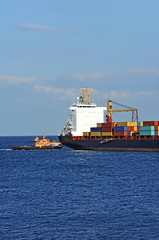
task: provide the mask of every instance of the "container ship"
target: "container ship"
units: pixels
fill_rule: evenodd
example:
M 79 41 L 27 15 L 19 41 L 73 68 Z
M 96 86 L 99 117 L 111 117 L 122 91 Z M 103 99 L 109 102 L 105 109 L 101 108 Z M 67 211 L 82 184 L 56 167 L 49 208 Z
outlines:
M 64 128 L 59 134 L 59 140 L 66 146 L 78 150 L 88 150 L 111 151 L 146 151 L 159 152 L 159 121 L 146 121 L 138 122 L 138 112 L 136 108 L 127 107 L 127 106 L 119 104 L 111 100 L 107 100 L 107 108 L 104 106 L 97 106 L 96 103 L 90 101 L 90 93 L 87 88 L 84 88 L 82 93 L 80 97 L 77 97 L 77 101 L 72 106 L 68 107 L 71 112 L 71 117 Z M 129 122 L 112 122 L 112 112 L 132 112 L 132 120 Z M 113 103 L 126 108 L 121 110 L 112 110 L 112 104 Z M 107 109 L 106 121 L 104 121 L 104 114 Z

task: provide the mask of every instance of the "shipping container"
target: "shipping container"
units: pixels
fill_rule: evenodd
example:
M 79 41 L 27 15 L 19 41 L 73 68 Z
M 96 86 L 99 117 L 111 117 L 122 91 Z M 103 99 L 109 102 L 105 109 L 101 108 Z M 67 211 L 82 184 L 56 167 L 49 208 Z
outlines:
M 100 127 L 114 127 L 115 125 L 115 123 L 102 123 L 102 126 Z
M 91 131 L 90 136 L 96 136 L 100 137 L 101 136 L 101 132 L 92 132 Z
M 102 127 L 102 123 L 97 123 L 97 127 Z
M 114 127 L 114 131 L 121 131 L 119 132 L 123 131 L 127 131 L 127 127 Z
M 127 127 L 128 125 L 127 126 L 128 122 L 117 122 L 116 125 L 118 127 Z
M 159 131 L 155 131 L 155 136 L 159 136 Z
M 113 135 L 116 136 L 127 136 L 127 131 L 114 131 Z
M 111 127 L 102 127 L 101 130 L 103 132 L 112 132 L 113 128 Z
M 83 132 L 83 136 L 90 136 L 90 132 Z
M 143 126 L 143 122 L 140 122 L 140 126 Z
M 127 128 L 127 131 L 131 131 L 131 127 L 129 125 Z
M 155 135 L 155 131 L 153 130 L 146 130 L 144 131 L 140 131 L 140 136 L 154 136 Z
M 154 132 L 155 128 L 154 126 L 141 126 L 140 129 L 140 131 L 149 131 L 153 130 Z
M 131 122 L 132 126 L 137 127 L 137 122 Z
M 140 127 L 140 122 L 137 122 L 137 127 Z
M 155 131 L 159 131 L 159 126 L 153 126 L 155 127 Z
M 102 132 L 102 136 L 113 136 L 113 133 L 111 132 Z
M 91 130 L 91 132 L 101 132 L 101 127 L 92 127 Z
M 134 127 L 137 126 L 137 122 L 127 122 L 127 126 L 128 126 L 132 127 L 130 126 Z
M 128 126 L 127 129 L 127 131 L 134 131 L 134 127 L 132 126 Z
M 143 121 L 143 126 L 158 126 L 158 124 L 159 126 L 158 121 Z

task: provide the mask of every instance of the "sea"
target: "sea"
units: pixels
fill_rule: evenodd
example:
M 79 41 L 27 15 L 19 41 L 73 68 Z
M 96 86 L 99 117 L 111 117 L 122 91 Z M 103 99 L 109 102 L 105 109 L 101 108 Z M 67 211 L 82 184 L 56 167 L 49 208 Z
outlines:
M 115 239 L 124 240 L 155 240 L 159 239 L 159 153 L 151 152 L 116 152 L 84 151 L 74 150 L 64 147 L 60 150 L 33 151 L 15 151 L 10 148 L 15 145 L 31 145 L 34 137 L 0 137 L 0 240 L 16 240 L 20 239 L 33 240 L 107 240 Z M 57 139 L 56 136 L 49 136 L 50 140 Z

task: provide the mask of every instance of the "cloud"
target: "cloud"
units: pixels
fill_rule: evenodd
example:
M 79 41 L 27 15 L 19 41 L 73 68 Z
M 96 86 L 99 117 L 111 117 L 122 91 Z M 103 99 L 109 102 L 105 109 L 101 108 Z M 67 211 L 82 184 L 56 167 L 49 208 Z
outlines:
M 99 92 L 99 91 L 92 88 L 88 88 L 88 89 L 93 97 L 94 98 L 97 100 L 99 97 L 100 94 L 100 98 L 105 100 L 106 99 L 117 100 L 121 101 L 126 101 L 131 98 L 136 98 L 140 97 L 145 98 L 159 95 L 159 91 L 136 91 L 132 92 L 126 91 L 118 91 L 114 90 L 106 92 L 104 90 Z M 81 91 L 82 94 L 82 87 L 81 90 L 74 88 L 67 88 L 69 89 L 61 88 L 55 88 L 50 86 L 38 85 L 34 85 L 34 90 L 39 93 L 52 94 L 52 95 L 55 99 L 64 100 L 70 99 L 75 100 L 78 95 L 79 97 Z
M 52 94 L 54 98 L 61 100 L 62 100 L 70 99 L 75 100 L 80 93 L 80 90 L 75 88 L 67 88 L 69 89 L 63 88 L 55 88 L 50 86 L 38 85 L 34 85 L 34 87 L 35 91 L 39 93 Z M 94 95 L 94 96 L 98 94 L 98 91 L 91 88 L 89 88 L 90 93 Z M 82 93 L 82 88 L 81 91 Z
M 108 72 L 104 72 L 86 73 L 80 73 L 69 75 L 65 75 L 66 78 L 70 78 L 79 81 L 84 81 L 88 80 L 93 81 L 99 80 L 98 81 L 102 80 L 101 81 L 109 79 L 113 77 L 125 77 L 123 76 L 129 77 L 133 77 L 137 75 L 140 76 L 148 76 L 150 75 L 159 77 L 159 68 L 142 69 L 138 68 L 133 68 L 135 69 L 129 69 L 121 71 Z
M 31 83 L 35 81 L 35 78 L 27 77 L 22 77 L 12 76 L 4 75 L 0 75 L 0 81 L 8 82 L 12 84 L 28 83 Z
M 33 24 L 17 24 L 19 25 L 15 25 L 17 26 L 15 27 L 23 30 L 27 30 L 37 32 L 44 32 L 57 33 L 72 32 L 74 31 L 72 30 L 67 30 L 53 27 L 41 25 Z
M 112 90 L 114 91 L 111 91 L 109 95 L 111 96 L 109 97 L 114 99 L 117 98 L 129 98 L 131 94 L 132 93 L 126 92 L 119 92 Z
M 146 96 L 147 97 L 155 95 L 159 96 L 159 91 L 140 91 L 138 92 L 134 92 L 133 94 L 137 96 Z
M 135 69 L 129 69 L 124 72 L 130 73 L 139 74 L 147 74 L 145 75 L 149 74 L 152 74 L 156 76 L 159 76 L 159 69 L 157 68 L 143 69 L 137 68 L 133 68 Z
M 36 92 L 41 93 L 49 94 L 53 94 L 53 96 L 57 99 L 64 100 L 68 98 L 74 99 L 77 95 L 77 89 L 73 89 L 72 87 L 72 89 L 56 88 L 49 86 L 39 85 L 35 85 L 34 88 Z
M 69 75 L 65 75 L 66 79 L 68 77 L 75 80 L 79 81 L 92 80 L 98 80 L 105 79 L 107 76 L 107 78 L 113 75 L 113 73 L 109 72 L 97 72 L 93 73 L 83 73 L 85 74 L 80 73 Z
M 109 80 L 109 85 L 108 87 L 115 83 L 121 86 L 129 81 L 129 84 L 133 83 L 132 84 L 137 86 L 138 82 L 142 78 L 143 81 L 145 76 L 149 77 L 152 77 L 150 82 L 147 79 L 147 84 L 151 84 L 153 86 L 151 83 L 154 81 L 158 84 L 159 82 L 159 78 L 158 80 L 159 74 L 159 68 L 144 69 L 136 68 L 134 69 L 128 69 L 123 71 L 105 72 L 84 73 L 70 74 L 66 74 L 59 76 L 50 78 L 38 78 L 41 82 L 53 82 L 51 81 L 58 82 L 64 80 L 68 82 L 68 83 L 74 81 L 82 82 L 82 86 L 83 84 L 89 84 L 90 80 L 91 81 L 95 83 L 98 83 L 97 85 L 102 86 L 98 84 L 101 81 L 101 84 L 108 84 L 108 82 L 104 82 Z M 14 83 L 18 84 L 19 83 L 31 83 L 37 81 L 37 78 L 34 77 L 23 77 L 4 75 L 0 75 L 0 81 L 7 81 L 13 84 Z M 155 81 L 157 80 L 158 82 Z
M 110 98 L 111 100 L 116 99 L 125 99 L 125 100 L 134 97 L 132 98 L 141 97 L 146 97 L 157 96 L 159 95 L 159 91 L 153 90 L 155 91 L 137 91 L 133 92 L 125 91 L 118 91 L 112 90 L 112 91 L 102 94 L 102 98 Z

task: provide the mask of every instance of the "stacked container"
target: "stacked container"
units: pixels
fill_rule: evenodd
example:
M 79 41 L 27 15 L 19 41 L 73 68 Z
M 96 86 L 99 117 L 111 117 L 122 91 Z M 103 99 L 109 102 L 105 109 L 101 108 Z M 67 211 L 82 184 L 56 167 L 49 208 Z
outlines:
M 140 126 L 140 136 L 159 136 L 159 121 L 144 121 L 143 124 L 143 126 Z
M 113 136 L 113 129 L 115 124 L 113 123 L 102 123 L 102 136 Z
M 97 123 L 97 127 L 92 127 L 90 132 L 85 132 L 84 131 L 83 136 L 92 136 L 97 137 L 106 136 L 110 137 L 115 136 L 113 137 L 133 136 L 137 136 L 135 135 L 142 136 L 159 136 L 159 121 L 145 121 L 141 122 L 125 122 L 107 123 Z
M 117 136 L 127 136 L 127 127 L 125 126 L 116 126 L 118 127 L 114 127 L 114 134 L 112 135 Z

